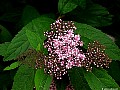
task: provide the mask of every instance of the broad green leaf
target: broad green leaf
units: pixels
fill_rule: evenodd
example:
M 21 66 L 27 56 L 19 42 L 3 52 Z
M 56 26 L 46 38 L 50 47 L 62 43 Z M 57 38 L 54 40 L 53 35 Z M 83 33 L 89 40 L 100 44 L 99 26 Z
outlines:
M 34 69 L 30 67 L 29 67 L 26 65 L 21 65 L 18 70 L 15 76 L 14 75 L 14 80 L 12 88 L 12 90 L 33 90 L 34 84 Z
M 56 19 L 56 15 L 53 13 L 49 13 L 40 15 L 42 17 L 50 18 L 55 20 Z
M 113 78 L 109 75 L 107 73 L 104 69 L 98 69 L 94 68 L 92 72 L 90 72 L 84 71 L 84 76 L 88 83 L 88 84 L 92 90 L 101 90 L 103 88 L 119 88 L 119 85 L 113 80 L 115 79 L 111 79 Z
M 27 24 L 34 19 L 39 17 L 40 16 L 39 13 L 34 7 L 27 5 L 24 9 L 23 11 L 22 18 L 23 25 L 26 25 Z
M 4 67 L 4 70 L 9 70 L 17 68 L 20 64 L 19 62 L 16 62 L 12 63 L 9 67 L 8 65 L 5 69 Z
M 34 20 L 31 20 L 33 21 L 26 26 L 26 30 L 29 30 L 33 32 L 39 36 L 40 38 L 40 42 L 38 43 L 37 43 L 36 47 L 39 43 L 40 43 L 40 47 L 41 51 L 45 53 L 46 54 L 47 54 L 46 50 L 43 46 L 44 41 L 46 38 L 46 36 L 44 36 L 44 32 L 51 30 L 50 29 L 50 24 L 54 22 L 54 20 L 50 18 L 44 17 L 40 17 Z
M 84 9 L 86 6 L 86 0 L 73 0 L 73 3 L 77 4 L 79 6 Z
M 92 73 L 88 72 L 86 72 L 85 71 L 84 76 L 86 79 L 88 83 L 88 84 L 92 90 L 102 90 L 100 89 L 104 88 L 104 84 Z M 103 72 L 103 74 L 104 74 L 104 73 Z
M 44 69 L 37 69 L 34 80 L 35 84 L 36 90 L 49 90 L 50 85 L 52 81 L 52 77 L 44 73 Z
M 12 37 L 11 33 L 7 30 L 4 26 L 0 25 L 0 43 L 11 41 Z
M 6 42 L 1 44 L 0 45 L 0 55 L 5 56 L 5 54 L 10 43 L 11 42 Z
M 49 88 L 52 81 L 52 77 L 48 75 L 44 85 L 44 89 L 42 90 L 48 90 L 48 88 Z
M 93 70 L 93 74 L 98 78 L 99 78 L 102 83 L 105 83 L 103 84 L 107 87 L 119 88 L 119 86 L 115 81 L 108 73 L 106 70 L 102 69 L 94 68 Z
M 92 3 L 91 5 L 91 3 L 87 3 L 86 8 L 83 9 L 78 7 L 74 10 L 66 15 L 67 18 L 74 21 L 81 23 L 84 23 L 90 25 L 94 27 L 98 27 L 107 26 L 112 24 L 112 21 L 113 15 L 112 15 L 108 12 L 107 8 L 100 6 L 102 5 Z
M 51 30 L 50 29 L 50 24 L 54 22 L 54 20 L 50 18 L 44 17 L 39 17 L 39 18 L 32 20 L 31 24 L 30 22 L 27 28 L 28 29 L 38 34 L 39 36 L 40 34 L 40 38 L 44 40 L 46 39 L 46 36 L 44 36 L 44 32 Z M 31 25 L 31 28 L 28 27 Z
M 115 80 L 115 81 L 120 82 L 120 77 L 119 79 L 120 75 L 120 64 L 119 66 L 120 61 L 112 61 L 111 65 L 110 63 L 110 69 L 109 67 L 108 72 Z
M 120 50 L 118 46 L 112 41 L 113 40 L 109 38 L 106 34 L 99 30 L 89 25 L 85 24 L 83 24 L 75 22 L 75 26 L 77 27 L 77 30 L 74 32 L 81 35 L 81 40 L 83 36 L 84 37 L 84 41 L 82 41 L 86 44 L 84 44 L 86 48 L 88 44 L 88 40 L 91 41 L 96 41 L 94 40 L 98 41 L 98 42 L 106 47 L 105 53 L 106 51 L 106 53 L 111 59 L 116 60 L 120 60 Z
M 58 10 L 60 14 L 64 14 L 69 12 L 76 8 L 78 6 L 76 4 L 71 1 L 73 0 L 59 0 L 58 5 Z
M 68 69 L 68 73 L 70 78 L 71 83 L 73 86 L 75 90 L 80 90 L 78 89 L 83 90 L 91 90 L 86 81 L 83 74 L 83 70 L 84 69 L 75 67 L 73 68 L 69 70 Z
M 26 30 L 26 33 L 28 40 L 29 41 L 31 46 L 35 49 L 37 48 L 38 44 L 40 45 L 42 45 L 41 40 L 40 36 L 39 36 L 35 33 L 29 30 Z M 40 43 L 41 43 L 41 44 L 40 44 Z
M 30 45 L 26 36 L 25 32 L 24 28 L 25 30 L 25 27 L 19 32 L 18 33 L 12 40 L 7 49 L 6 53 L 4 57 L 4 61 L 6 61 L 14 59 L 19 55 L 23 53 L 25 51 L 30 47 Z
M 35 44 L 37 45 L 36 46 L 38 46 L 38 44 L 40 44 L 40 49 L 43 53 L 44 51 L 44 54 L 47 54 L 47 52 L 45 48 L 43 46 L 44 40 L 47 38 L 44 36 L 44 32 L 51 30 L 50 29 L 50 24 L 54 22 L 54 20 L 50 18 L 44 17 L 42 17 L 42 16 L 34 20 L 31 20 L 33 21 L 26 26 L 26 30 L 29 30 L 35 33 L 36 34 L 38 34 L 36 35 L 40 37 L 39 40 L 40 38 L 40 42 Z M 37 47 L 36 47 L 36 48 L 37 48 Z
M 50 24 L 53 23 L 54 20 L 51 19 L 46 17 L 40 17 L 38 18 L 31 21 L 33 22 L 31 22 L 24 27 L 23 27 L 21 31 L 19 32 L 18 33 L 12 40 L 9 46 L 8 47 L 6 54 L 4 58 L 4 61 L 6 61 L 14 59 L 19 55 L 26 51 L 30 46 L 31 48 L 30 42 L 31 44 L 31 42 L 26 35 L 26 30 L 28 30 L 35 33 L 34 35 L 35 37 L 35 34 L 39 36 L 41 40 L 40 42 L 41 50 L 42 52 L 47 53 L 46 49 L 44 48 L 43 43 L 46 38 L 44 35 L 44 32 L 50 30 Z M 36 46 L 40 43 L 34 43 L 35 47 Z M 29 36 L 30 38 L 30 35 Z

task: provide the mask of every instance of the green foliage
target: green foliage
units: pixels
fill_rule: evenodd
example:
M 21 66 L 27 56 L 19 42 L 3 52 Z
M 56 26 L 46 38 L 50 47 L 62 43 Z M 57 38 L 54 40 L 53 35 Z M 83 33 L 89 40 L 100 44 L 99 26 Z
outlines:
M 44 69 L 37 69 L 34 80 L 35 84 L 36 90 L 49 90 L 50 85 L 52 81 L 52 77 L 51 76 L 44 73 Z
M 82 8 L 84 9 L 77 7 L 79 8 L 77 8 L 71 12 L 67 14 L 68 18 L 69 16 L 71 20 L 74 20 L 78 22 L 83 23 L 90 25 L 94 27 L 98 27 L 107 26 L 112 24 L 112 19 L 113 15 L 110 14 L 106 8 L 101 6 L 102 5 L 91 3 L 87 3 L 86 8 Z
M 0 26 L 0 43 L 7 42 L 7 41 L 11 41 L 12 37 L 11 33 L 4 27 L 1 25 Z
M 88 1 L 84 0 L 73 0 L 72 3 L 74 3 L 80 7 L 84 9 L 85 9 L 86 5 L 86 2 Z
M 34 20 L 28 24 L 24 27 L 22 29 L 12 40 L 9 46 L 8 46 L 6 54 L 4 58 L 4 61 L 6 61 L 14 59 L 19 55 L 26 51 L 30 46 L 31 48 L 30 44 L 32 43 L 32 47 L 37 48 L 37 47 L 40 42 L 41 46 L 40 44 L 42 53 L 44 49 L 45 50 L 43 46 L 43 43 L 45 39 L 44 32 L 48 30 L 50 30 L 50 26 L 49 26 L 52 22 L 53 20 L 49 18 L 43 17 L 39 17 L 41 18 L 38 18 Z M 32 41 L 31 39 L 36 39 L 40 40 L 41 38 L 41 42 Z M 33 37 L 30 37 L 30 34 L 33 35 Z M 31 31 L 34 33 L 31 34 L 30 30 Z M 27 31 L 27 35 L 26 37 L 26 33 Z M 36 35 L 37 33 L 37 37 Z M 34 43 L 34 47 L 33 45 Z
M 28 49 L 30 45 L 26 36 L 24 28 L 12 39 L 12 40 L 7 49 L 4 57 L 4 61 L 6 61 L 14 59 L 19 55 Z
M 10 43 L 11 42 L 6 42 L 1 44 L 0 45 L 0 55 L 5 56 L 6 51 Z
M 86 0 L 59 0 L 58 5 L 58 10 L 60 14 L 65 14 L 72 11 L 73 10 L 78 6 L 82 8 L 85 8 L 86 6 Z
M 44 16 L 40 17 L 34 20 L 26 26 L 26 30 L 29 30 L 33 32 L 34 33 L 34 37 L 32 38 L 36 39 L 35 38 L 41 41 L 39 42 L 32 41 L 35 43 L 33 44 L 37 46 L 40 45 L 40 50 L 46 54 L 47 53 L 45 48 L 43 47 L 43 43 L 46 38 L 44 35 L 45 30 L 46 31 L 49 31 L 50 29 L 50 25 L 53 21 L 54 20 L 46 17 L 47 16 L 43 17 Z M 31 40 L 31 37 L 28 37 L 28 40 Z
M 86 49 L 88 47 L 86 45 L 88 45 L 89 41 L 95 41 L 95 40 L 99 42 L 101 43 L 99 44 L 105 45 L 106 49 L 105 51 L 110 58 L 114 60 L 120 60 L 120 49 L 118 47 L 106 34 L 99 30 L 95 28 L 90 26 L 90 25 L 79 23 L 76 22 L 75 24 L 77 28 L 76 32 L 75 30 L 76 33 L 81 35 L 81 39 L 83 36 L 84 39 Z
M 119 66 L 120 62 L 118 61 L 112 61 L 111 65 L 110 63 L 110 68 L 108 70 L 109 75 L 110 75 L 116 80 L 114 81 L 120 82 L 120 77 L 119 79 L 120 75 L 120 64 Z
M 92 72 L 90 72 L 84 71 L 84 76 L 88 83 L 88 84 L 92 90 L 101 90 L 103 88 L 112 88 L 110 87 L 115 88 L 119 88 L 119 85 L 114 81 L 110 75 L 108 75 L 108 73 L 103 69 L 98 68 L 100 69 L 98 69 L 94 68 Z
M 30 31 L 31 30 L 26 30 L 26 33 L 28 40 L 29 41 L 31 46 L 35 49 L 39 46 L 37 44 L 42 45 L 41 41 L 41 38 L 39 37 L 40 36 L 35 33 Z M 41 44 L 40 44 L 40 43 L 41 43 Z
M 27 24 L 34 19 L 39 17 L 40 16 L 39 13 L 34 7 L 28 5 L 24 8 L 22 16 L 22 24 L 25 25 Z M 31 16 L 31 14 L 32 14 L 32 15 Z
M 19 66 L 19 62 L 16 62 L 12 63 L 9 67 L 8 65 L 5 69 L 4 67 L 4 70 L 9 70 L 17 68 Z
M 80 90 L 78 89 L 85 90 L 91 90 L 88 85 L 84 77 L 83 72 L 83 68 L 75 68 L 77 67 L 73 68 L 70 70 L 68 72 L 70 79 L 71 83 L 73 86 L 75 90 Z
M 72 4 L 72 0 L 59 0 L 58 5 L 58 10 L 60 14 L 64 14 L 71 11 L 77 7 L 77 5 L 73 3 Z
M 32 41 L 34 43 L 35 47 L 34 46 L 35 50 L 39 44 L 40 46 L 40 50 L 45 53 L 46 53 L 46 49 L 43 47 L 43 43 L 46 38 L 44 35 L 44 32 L 50 30 L 50 24 L 54 21 L 52 19 L 45 17 L 40 17 L 34 20 L 26 26 L 26 30 L 32 31 L 34 34 L 32 34 L 31 35 L 33 35 L 33 37 L 31 37 L 30 38 L 30 33 L 29 36 L 27 33 L 28 41 L 29 39 L 30 43 L 32 38 L 34 39 L 41 40 L 39 41 Z
M 33 90 L 34 84 L 34 69 L 30 67 L 29 67 L 26 65 L 21 65 L 18 70 L 15 76 L 14 75 L 14 80 L 12 88 L 12 90 Z

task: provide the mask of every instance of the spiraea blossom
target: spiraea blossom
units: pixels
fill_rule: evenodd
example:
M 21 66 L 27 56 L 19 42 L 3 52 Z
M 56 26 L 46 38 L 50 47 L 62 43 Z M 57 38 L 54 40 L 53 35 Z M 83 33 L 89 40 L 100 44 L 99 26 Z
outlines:
M 58 79 L 62 79 L 62 76 L 66 74 L 68 69 L 70 69 L 75 66 L 78 67 L 84 67 L 88 70 L 86 71 L 90 71 L 92 70 L 92 66 L 95 65 L 95 66 L 103 68 L 104 67 L 108 68 L 112 60 L 105 54 L 105 47 L 96 41 L 92 42 L 94 43 L 89 43 L 88 47 L 87 52 L 83 52 L 81 48 L 83 45 L 83 41 L 81 41 L 80 36 L 81 35 L 78 35 L 74 34 L 74 30 L 76 30 L 76 28 L 73 22 L 71 21 L 63 21 L 60 19 L 59 18 L 56 22 L 51 24 L 51 31 L 47 32 L 45 32 L 45 36 L 47 36 L 47 40 L 44 43 L 44 47 L 48 49 L 49 55 L 44 58 L 44 62 L 45 66 L 44 70 L 51 75 L 52 75 Z
M 83 46 L 83 42 L 80 39 L 80 35 L 76 35 L 74 34 L 74 30 L 76 30 L 76 27 L 75 27 L 73 22 L 71 21 L 65 21 L 67 22 L 60 20 L 62 19 L 58 19 L 55 23 L 51 24 L 51 31 L 49 32 L 45 32 L 45 36 L 47 36 L 48 37 L 46 42 L 44 43 L 44 47 L 48 49 L 49 54 L 50 55 L 46 56 L 45 61 L 45 71 L 49 73 L 49 74 L 54 76 L 58 78 L 56 79 L 61 79 L 63 74 L 64 76 L 67 72 L 67 69 L 69 69 L 75 66 L 80 67 L 82 66 L 82 61 L 86 60 L 85 59 L 85 56 L 81 49 L 76 47 L 78 46 L 81 47 Z
M 84 60 L 84 67 L 88 70 L 86 71 L 91 71 L 92 69 L 92 65 L 95 65 L 97 67 L 102 67 L 100 68 L 106 67 L 104 68 L 109 68 L 109 64 L 113 61 L 107 56 L 109 55 L 105 54 L 105 46 L 100 44 L 99 42 L 95 41 L 93 43 L 89 43 L 88 46 L 88 47 L 87 51 L 85 55 L 86 55 L 86 60 Z

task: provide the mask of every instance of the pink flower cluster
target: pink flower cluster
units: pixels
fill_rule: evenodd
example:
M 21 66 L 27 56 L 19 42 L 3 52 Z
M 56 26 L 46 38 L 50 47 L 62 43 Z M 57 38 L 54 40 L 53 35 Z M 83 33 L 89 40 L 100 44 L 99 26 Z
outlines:
M 87 52 L 83 53 L 82 49 L 81 48 L 83 45 L 83 43 L 80 38 L 80 35 L 76 35 L 74 34 L 74 30 L 76 30 L 76 27 L 75 27 L 73 22 L 71 21 L 63 21 L 60 19 L 58 19 L 55 23 L 51 24 L 51 31 L 49 32 L 45 32 L 45 36 L 47 36 L 47 41 L 45 41 L 44 46 L 44 47 L 48 49 L 49 55 L 44 58 L 45 60 L 44 59 L 45 68 L 45 72 L 50 73 L 48 74 L 52 75 L 58 79 L 62 79 L 62 76 L 66 74 L 67 73 L 67 69 L 70 69 L 75 66 L 78 67 L 84 67 L 88 70 L 86 71 L 90 71 L 92 70 L 92 66 L 95 65 L 95 66 L 103 68 L 104 67 L 108 68 L 112 60 L 105 54 L 105 47 L 96 41 L 89 43 L 88 46 Z
M 83 46 L 83 42 L 80 40 L 80 36 L 79 35 L 75 35 L 74 32 L 74 30 L 77 28 L 73 25 L 75 24 L 71 21 L 66 21 L 68 22 L 63 21 L 60 19 L 58 19 L 55 23 L 51 24 L 51 31 L 49 32 L 45 32 L 45 34 L 48 38 L 46 42 L 44 43 L 44 47 L 48 49 L 49 53 L 48 57 L 45 60 L 45 72 L 47 69 L 47 72 L 51 75 L 53 75 L 58 78 L 56 79 L 61 79 L 61 76 L 67 73 L 67 70 L 65 69 L 69 69 L 75 66 L 80 67 L 82 66 L 82 61 L 86 60 L 85 59 L 85 56 L 82 51 L 83 50 L 78 49 L 77 46 L 81 47 Z
M 95 65 L 97 67 L 102 67 L 100 68 L 106 67 L 104 68 L 109 68 L 109 64 L 113 61 L 107 56 L 109 55 L 105 54 L 105 46 L 101 45 L 99 42 L 95 41 L 93 42 L 88 44 L 88 48 L 86 54 L 85 52 L 86 60 L 84 61 L 84 65 L 83 63 L 84 67 L 88 70 L 86 71 L 91 71 L 92 69 L 92 65 Z

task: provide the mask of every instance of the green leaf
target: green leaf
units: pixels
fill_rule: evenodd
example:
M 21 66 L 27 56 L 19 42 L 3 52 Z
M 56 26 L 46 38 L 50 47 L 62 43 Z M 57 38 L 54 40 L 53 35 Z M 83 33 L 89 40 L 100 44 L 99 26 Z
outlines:
M 58 10 L 60 14 L 64 14 L 69 12 L 76 8 L 78 6 L 76 4 L 71 1 L 73 0 L 59 0 L 58 5 Z
M 92 90 L 101 90 L 103 88 L 119 88 L 119 85 L 113 80 L 115 79 L 111 79 L 113 78 L 109 75 L 107 73 L 104 69 L 98 69 L 94 68 L 92 72 L 90 72 L 84 71 L 84 76 L 88 83 L 88 84 Z
M 23 53 L 25 51 L 30 47 L 30 45 L 26 36 L 25 31 L 24 29 L 26 28 L 24 28 L 19 32 L 18 33 L 12 40 L 7 49 L 6 53 L 4 57 L 4 61 L 6 61 L 14 59 L 19 55 Z
M 44 54 L 47 54 L 47 50 L 43 46 L 44 40 L 47 38 L 44 36 L 44 32 L 49 31 L 50 30 L 50 24 L 54 22 L 54 20 L 50 18 L 44 17 L 43 16 L 31 21 L 33 21 L 26 26 L 26 30 L 29 30 L 35 33 L 34 35 L 37 34 L 37 36 L 35 36 L 36 39 L 37 37 L 41 37 L 37 39 L 39 42 L 36 43 L 36 46 L 38 46 L 40 44 L 40 50 L 45 53 Z M 40 40 L 40 41 L 39 40 Z M 37 47 L 36 48 L 37 48 Z
M 98 41 L 98 42 L 106 47 L 105 53 L 106 51 L 106 53 L 111 59 L 116 60 L 120 60 L 120 50 L 118 46 L 112 41 L 113 40 L 109 38 L 106 34 L 99 30 L 89 25 L 79 23 L 75 22 L 75 24 L 77 28 L 78 29 L 74 32 L 81 35 L 81 40 L 83 36 L 84 37 L 84 41 L 83 42 L 85 43 L 85 47 L 87 47 L 88 43 L 88 39 L 90 41 L 96 41 L 94 40 Z
M 0 43 L 11 41 L 12 37 L 11 33 L 4 27 L 1 25 L 0 26 Z
M 8 65 L 5 69 L 4 67 L 4 70 L 9 70 L 17 68 L 19 66 L 19 62 L 16 62 L 12 63 L 9 67 Z
M 40 51 L 40 47 L 41 47 L 40 43 L 39 43 L 36 49 L 36 51 Z
M 66 17 L 67 17 L 71 20 L 81 23 L 84 23 L 90 25 L 94 27 L 98 27 L 107 26 L 112 24 L 112 21 L 113 15 L 112 15 L 108 12 L 107 8 L 104 7 L 98 4 L 91 3 L 87 3 L 86 8 L 83 9 L 78 7 L 74 10 L 66 15 Z
M 19 55 L 26 51 L 27 49 L 31 47 L 31 44 L 34 48 L 35 46 L 37 49 L 37 45 L 40 43 L 41 48 L 41 52 L 45 52 L 43 53 L 47 54 L 47 52 L 43 45 L 43 43 L 46 38 L 44 35 L 44 32 L 50 30 L 50 24 L 53 23 L 54 20 L 51 19 L 46 17 L 40 17 L 38 18 L 31 21 L 33 22 L 31 22 L 24 27 L 23 27 L 21 31 L 19 32 L 18 33 L 12 40 L 9 46 L 8 46 L 6 54 L 4 58 L 4 61 L 6 61 L 14 59 Z M 31 43 L 35 41 L 30 40 L 31 39 L 30 35 L 28 35 L 29 37 L 29 39 L 28 38 L 26 35 L 26 30 L 30 30 L 28 32 L 30 31 L 35 33 L 34 34 L 32 33 L 35 39 L 36 38 L 39 36 L 41 40 L 38 44 L 38 40 L 37 43 L 34 43 L 34 46 Z M 36 35 L 38 36 L 35 36 Z
M 38 44 L 40 45 L 42 45 L 42 43 L 40 44 L 41 40 L 40 36 L 33 32 L 29 30 L 26 30 L 26 33 L 28 40 L 29 41 L 31 46 L 35 49 L 37 48 Z
M 34 19 L 39 17 L 40 15 L 38 11 L 33 7 L 29 5 L 27 5 L 24 9 L 23 11 L 22 18 L 23 25 L 26 25 L 27 24 Z
M 5 56 L 5 54 L 10 43 L 11 42 L 6 42 L 1 44 L 0 45 L 0 55 Z
M 14 75 L 14 80 L 12 88 L 12 90 L 33 90 L 34 84 L 34 69 L 30 67 L 29 67 L 26 65 L 21 65 L 18 70 L 15 76 Z
M 100 89 L 104 88 L 104 86 L 102 82 L 92 73 L 88 72 L 85 72 L 84 75 L 88 83 L 88 84 L 92 90 L 102 90 Z
M 27 25 L 25 26 L 25 30 L 29 30 L 35 33 L 40 36 L 40 37 L 42 40 L 43 43 L 46 38 L 46 36 L 44 36 L 44 32 L 51 30 L 50 29 L 50 24 L 54 22 L 54 20 L 50 18 L 44 17 L 40 17 L 38 18 L 31 21 L 33 22 L 31 22 Z
M 55 20 L 56 19 L 56 15 L 53 13 L 48 13 L 46 14 L 42 14 L 41 17 L 51 18 L 51 19 Z
M 110 69 L 109 67 L 108 72 L 115 80 L 115 81 L 120 82 L 120 77 L 119 79 L 120 75 L 120 64 L 119 66 L 120 61 L 112 61 L 111 65 L 110 63 Z
M 52 77 L 44 73 L 44 69 L 37 69 L 35 76 L 35 79 L 34 79 L 36 90 L 49 90 L 50 85 L 52 81 Z
M 44 51 L 44 55 L 46 53 L 47 54 L 46 50 L 43 46 L 44 41 L 46 38 L 46 36 L 44 36 L 44 32 L 51 30 L 50 29 L 50 24 L 54 22 L 54 20 L 50 18 L 44 17 L 40 17 L 34 20 L 31 20 L 33 21 L 26 26 L 26 30 L 29 30 L 35 33 L 36 35 L 37 33 L 37 38 L 39 35 L 40 39 L 39 37 L 40 41 L 39 43 L 36 43 L 36 46 L 38 46 L 38 44 L 40 44 L 40 48 L 43 53 Z M 36 47 L 36 48 L 37 48 L 38 47 Z
M 72 2 L 84 9 L 86 6 L 86 0 L 75 0 Z
M 86 81 L 83 74 L 83 69 L 81 68 L 75 67 L 73 68 L 69 70 L 68 69 L 68 73 L 70 78 L 71 83 L 73 86 L 75 90 L 80 90 L 78 89 L 83 90 L 91 90 Z

